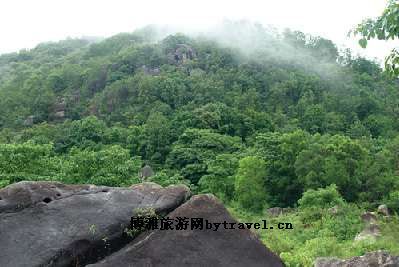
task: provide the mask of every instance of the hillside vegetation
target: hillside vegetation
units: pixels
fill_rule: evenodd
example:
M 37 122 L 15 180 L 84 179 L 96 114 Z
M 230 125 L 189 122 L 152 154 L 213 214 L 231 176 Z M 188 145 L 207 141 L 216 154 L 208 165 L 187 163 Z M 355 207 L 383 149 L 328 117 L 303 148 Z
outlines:
M 33 49 L 0 56 L 0 187 L 23 180 L 55 180 L 67 183 L 87 183 L 112 186 L 126 186 L 139 182 L 139 169 L 148 163 L 156 174 L 148 179 L 163 185 L 186 183 L 196 192 L 213 193 L 230 206 L 238 218 L 246 220 L 264 217 L 264 210 L 269 207 L 291 207 L 300 209 L 279 219 L 294 222 L 294 232 L 262 232 L 261 236 L 269 247 L 283 257 L 287 264 L 306 266 L 318 256 L 333 255 L 347 257 L 380 248 L 399 253 L 399 245 L 392 237 L 399 238 L 398 219 L 394 217 L 384 224 L 386 235 L 376 243 L 353 243 L 353 239 L 362 227 L 359 217 L 362 211 L 374 209 L 380 204 L 386 203 L 392 213 L 399 212 L 399 98 L 398 81 L 386 75 L 376 62 L 351 55 L 350 50 L 340 51 L 330 40 L 287 30 L 281 33 L 252 24 L 230 22 L 219 32 L 193 36 L 174 34 L 161 37 L 156 28 L 148 27 L 132 33 L 120 34 L 101 41 L 70 39 L 54 43 L 43 43 Z M 334 205 L 340 205 L 343 212 L 334 217 L 326 211 Z M 316 192 L 328 194 L 325 202 L 309 197 Z

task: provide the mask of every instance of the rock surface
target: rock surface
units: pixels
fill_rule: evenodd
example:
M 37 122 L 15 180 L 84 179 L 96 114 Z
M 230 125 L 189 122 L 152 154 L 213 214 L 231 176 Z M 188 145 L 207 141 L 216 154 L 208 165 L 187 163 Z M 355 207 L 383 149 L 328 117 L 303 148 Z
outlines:
M 145 181 L 149 178 L 153 176 L 154 176 L 154 172 L 152 168 L 147 163 L 139 172 L 139 177 L 141 181 Z
M 116 188 L 87 185 L 66 185 L 54 182 L 22 182 L 0 189 L 0 267 L 29 266 L 83 266 L 88 263 L 96 262 L 102 257 L 109 254 L 127 244 L 131 239 L 123 232 L 129 225 L 131 216 L 141 208 L 152 208 L 159 214 L 166 214 L 182 204 L 189 195 L 189 189 L 184 186 L 172 186 L 164 188 L 150 184 L 145 184 L 128 188 Z
M 34 124 L 35 116 L 31 115 L 27 117 L 24 121 L 23 125 L 26 126 L 32 126 Z
M 389 211 L 387 205 L 383 204 L 381 206 L 380 204 L 377 211 L 380 215 L 381 214 L 385 216 L 390 216 Z
M 235 230 L 220 228 L 216 231 L 210 230 L 191 230 L 190 226 L 188 230 L 157 230 L 150 232 L 144 232 L 138 238 L 121 250 L 115 253 L 96 264 L 90 265 L 91 267 L 136 266 L 245 266 L 251 266 L 275 267 L 284 266 L 280 258 L 267 249 L 255 235 L 251 231 L 235 229 Z M 222 204 L 213 195 L 199 195 L 193 197 L 187 202 L 168 215 L 169 218 L 185 217 L 192 218 L 202 218 L 211 222 L 236 222 L 229 214 Z
M 4 188 L 0 190 L 0 267 L 49 266 L 129 266 L 264 266 L 277 267 L 284 266 L 280 258 L 267 249 L 251 231 L 238 229 L 200 230 L 158 230 L 139 233 L 132 237 L 125 233 L 130 224 L 131 218 L 149 209 L 160 216 L 167 216 L 171 218 L 185 217 L 190 218 L 202 218 L 211 222 L 236 222 L 229 214 L 222 204 L 212 195 L 201 195 L 192 197 L 188 202 L 190 192 L 188 188 L 182 185 L 163 187 L 154 183 L 142 183 L 126 188 L 117 188 L 89 185 L 66 185 L 56 182 L 20 182 Z
M 267 209 L 267 215 L 269 215 L 271 217 L 277 217 L 283 214 L 283 208 L 278 207 L 275 207 Z
M 173 64 L 181 64 L 187 62 L 188 60 L 192 60 L 196 58 L 197 57 L 196 53 L 192 47 L 186 44 L 177 44 L 177 46 L 174 52 L 169 54 L 170 63 Z
M 399 267 L 399 256 L 393 256 L 386 252 L 382 251 L 374 251 L 376 252 L 371 252 L 359 257 L 354 257 L 347 260 L 343 260 L 335 258 L 321 258 L 317 259 L 314 266 L 317 267 Z
M 381 233 L 380 226 L 379 228 L 378 224 L 372 223 L 367 225 L 366 225 L 364 229 L 358 234 L 356 236 L 354 240 L 357 241 L 365 240 L 374 241 L 379 237 L 380 237 Z
M 288 208 L 272 207 L 273 208 L 268 208 L 266 211 L 266 215 L 270 217 L 278 217 L 282 215 L 290 213 L 296 210 L 293 208 Z
M 336 205 L 328 209 L 328 212 L 333 215 L 337 215 L 338 214 L 340 210 L 338 205 Z
M 364 212 L 361 216 L 361 220 L 365 223 L 376 223 L 377 221 L 377 217 L 375 213 L 373 212 Z

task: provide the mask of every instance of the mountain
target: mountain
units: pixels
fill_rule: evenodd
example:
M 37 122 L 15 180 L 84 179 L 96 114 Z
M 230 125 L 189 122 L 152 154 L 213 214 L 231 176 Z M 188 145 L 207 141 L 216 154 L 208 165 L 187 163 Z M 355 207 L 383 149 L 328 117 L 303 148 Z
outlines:
M 54 181 L 69 184 L 92 184 L 100 186 L 127 187 L 142 181 L 154 182 L 164 186 L 182 183 L 190 187 L 193 194 L 213 193 L 241 219 L 264 214 L 266 208 L 295 208 L 294 212 L 282 218 L 296 222 L 297 228 L 289 235 L 278 237 L 273 233 L 262 236 L 262 240 L 286 262 L 293 265 L 306 266 L 320 256 L 358 257 L 365 251 L 383 249 L 399 254 L 397 219 L 382 219 L 382 239 L 371 244 L 353 243 L 354 238 L 362 229 L 361 214 L 385 204 L 391 213 L 399 212 L 399 136 L 399 99 L 398 80 L 387 75 L 377 63 L 354 55 L 348 50 L 341 51 L 331 40 L 291 30 L 280 31 L 244 21 L 232 21 L 206 33 L 175 33 L 151 26 L 129 33 L 122 33 L 106 39 L 70 39 L 54 43 L 39 44 L 36 48 L 0 56 L 0 187 L 23 181 Z M 319 244 L 323 244 L 328 248 L 321 252 Z M 343 211 L 332 215 L 330 209 Z

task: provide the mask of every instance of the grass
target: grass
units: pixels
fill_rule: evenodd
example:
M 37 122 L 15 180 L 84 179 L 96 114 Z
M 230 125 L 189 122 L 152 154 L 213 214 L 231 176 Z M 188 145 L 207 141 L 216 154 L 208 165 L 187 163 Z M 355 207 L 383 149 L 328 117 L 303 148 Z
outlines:
M 376 241 L 354 241 L 355 236 L 363 229 L 364 225 L 361 221 L 359 216 L 364 210 L 353 204 L 345 204 L 345 206 L 340 208 L 338 214 L 334 215 L 326 209 L 311 209 L 299 210 L 273 218 L 268 217 L 266 213 L 260 214 L 249 213 L 243 210 L 234 204 L 229 206 L 229 210 L 240 222 L 256 222 L 266 219 L 269 225 L 276 225 L 280 222 L 292 222 L 294 230 L 280 230 L 276 229 L 270 230 L 255 230 L 258 235 L 264 244 L 283 259 L 283 260 L 288 267 L 295 266 L 313 266 L 316 258 L 321 257 L 338 257 L 343 259 L 363 255 L 367 252 L 378 250 L 385 250 L 394 255 L 399 255 L 399 217 L 396 215 L 389 218 L 380 217 L 379 220 L 382 236 Z

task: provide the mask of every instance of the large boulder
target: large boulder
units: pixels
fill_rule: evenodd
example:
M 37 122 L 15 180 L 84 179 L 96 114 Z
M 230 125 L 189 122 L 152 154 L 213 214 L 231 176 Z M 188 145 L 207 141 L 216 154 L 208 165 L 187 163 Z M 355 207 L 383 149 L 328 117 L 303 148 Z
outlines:
M 399 267 L 399 257 L 390 255 L 388 252 L 380 251 L 376 251 L 368 253 L 363 256 L 355 257 L 345 260 L 334 258 L 318 258 L 315 263 L 314 267 Z
M 278 256 L 274 254 L 262 244 L 255 234 L 248 230 L 244 229 L 224 229 L 222 224 L 218 230 L 212 229 L 206 230 L 205 225 L 203 230 L 195 229 L 191 231 L 191 222 L 186 230 L 157 230 L 142 233 L 138 238 L 121 250 L 115 253 L 96 264 L 89 265 L 93 267 L 134 266 L 226 266 L 248 266 L 279 267 L 284 265 Z M 194 218 L 201 218 L 210 222 L 219 222 L 238 223 L 229 214 L 222 204 L 213 195 L 197 195 L 168 215 L 169 218 L 176 219 L 185 217 L 189 219 Z
M 153 176 L 154 176 L 154 172 L 152 168 L 147 164 L 142 168 L 141 169 L 138 174 L 139 174 L 139 177 L 141 181 L 145 181 L 149 178 Z
M 125 230 L 129 225 L 131 217 L 143 209 L 150 209 L 161 215 L 167 214 L 183 203 L 189 197 L 189 189 L 185 186 L 172 186 L 164 188 L 150 184 L 137 185 L 131 188 L 117 188 L 88 185 L 66 185 L 54 182 L 21 182 L 4 188 L 0 190 L 0 266 L 4 267 L 43 266 L 83 266 L 89 263 L 96 262 L 101 258 L 119 249 L 130 242 L 132 238 L 125 234 Z

